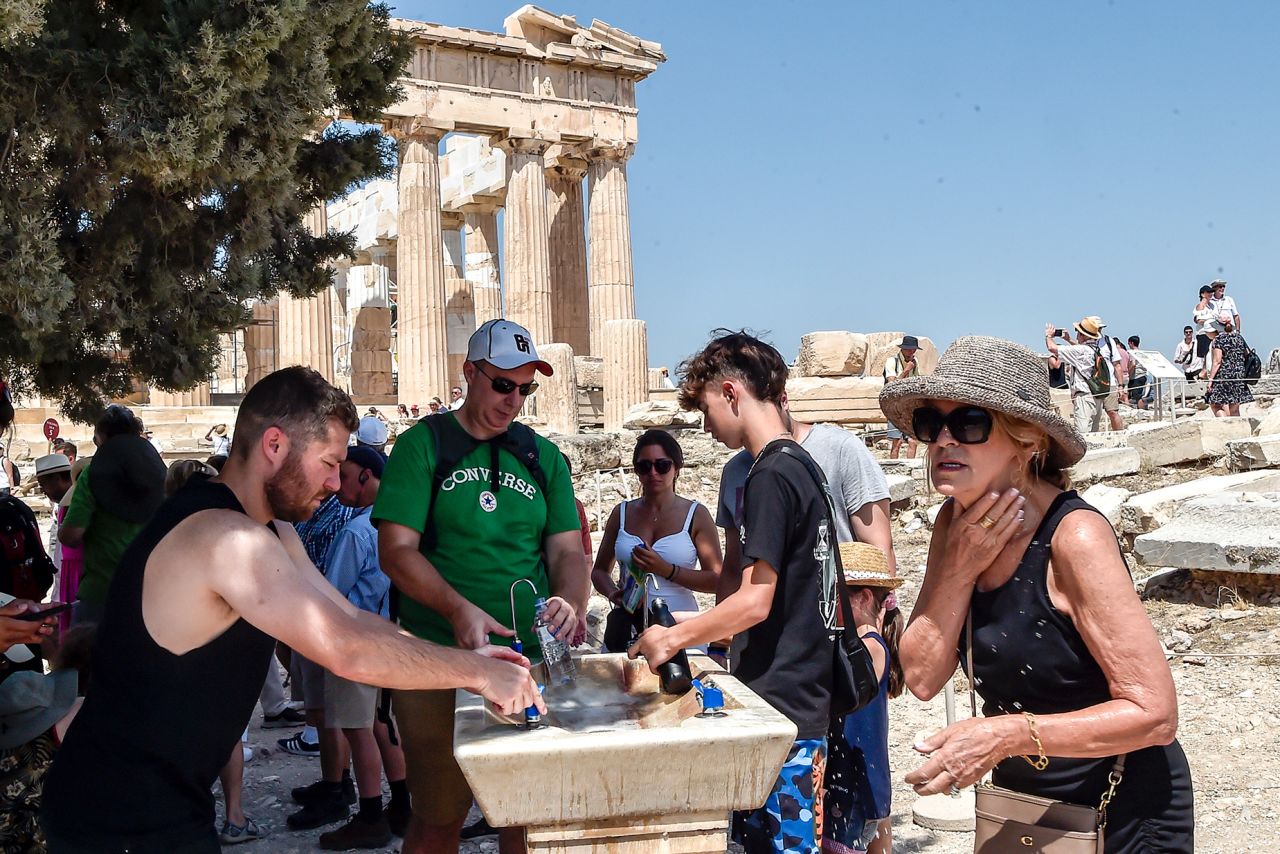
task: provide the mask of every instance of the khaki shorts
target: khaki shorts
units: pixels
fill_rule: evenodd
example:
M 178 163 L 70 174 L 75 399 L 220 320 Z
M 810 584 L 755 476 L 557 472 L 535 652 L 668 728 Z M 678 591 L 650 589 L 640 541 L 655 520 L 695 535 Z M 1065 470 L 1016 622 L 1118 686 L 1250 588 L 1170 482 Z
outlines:
M 304 709 L 310 711 L 323 710 L 325 706 L 324 695 L 324 668 L 306 658 L 295 650 L 292 653 L 290 669 L 294 679 L 301 685 Z
M 415 817 L 419 817 L 429 825 L 438 826 L 464 823 L 474 797 L 453 755 L 453 740 L 455 708 L 455 690 L 451 690 L 393 691 L 393 709 L 400 734 Z
M 326 728 L 345 729 L 369 729 L 373 726 L 378 696 L 378 688 L 347 680 L 325 670 L 323 695 L 324 701 L 324 720 Z
M 1102 407 L 1105 412 L 1113 412 L 1118 411 L 1119 403 L 1119 391 L 1114 389 L 1102 400 Z

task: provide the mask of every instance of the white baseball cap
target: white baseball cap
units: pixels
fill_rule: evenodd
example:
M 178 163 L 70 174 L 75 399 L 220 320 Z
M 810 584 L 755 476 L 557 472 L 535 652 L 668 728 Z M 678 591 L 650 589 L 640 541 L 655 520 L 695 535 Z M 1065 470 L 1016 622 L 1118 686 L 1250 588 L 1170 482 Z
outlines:
M 484 361 L 501 370 L 509 370 L 533 363 L 539 372 L 546 376 L 554 374 L 550 364 L 539 359 L 532 337 L 526 328 L 505 319 L 495 319 L 483 323 L 469 339 L 467 361 Z
M 366 415 L 360 419 L 359 425 L 356 435 L 357 441 L 364 444 L 376 446 L 383 446 L 388 441 L 388 428 L 382 421 L 375 416 Z

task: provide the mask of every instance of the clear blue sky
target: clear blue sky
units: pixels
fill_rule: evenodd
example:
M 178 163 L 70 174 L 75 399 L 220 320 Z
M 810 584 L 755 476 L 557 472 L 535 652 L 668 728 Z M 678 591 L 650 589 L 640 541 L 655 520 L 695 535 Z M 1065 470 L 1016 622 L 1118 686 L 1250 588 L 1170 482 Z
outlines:
M 993 334 L 1041 348 L 1044 322 L 1066 325 L 1086 314 L 1103 315 L 1111 333 L 1171 352 L 1190 316 L 1199 284 L 1223 276 L 1240 308 L 1244 335 L 1259 352 L 1277 345 L 1280 190 L 1280 65 L 1274 59 L 1280 4 L 1261 2 L 1002 2 L 682 3 L 573 0 L 543 7 L 588 22 L 595 17 L 664 46 L 669 60 L 637 88 L 641 138 L 629 167 L 637 312 L 649 324 L 651 364 L 672 364 L 699 347 L 715 325 L 764 328 L 786 357 L 794 357 L 801 333 L 818 329 L 905 330 L 945 343 L 962 334 Z M 498 31 L 518 0 L 396 4 L 398 16 Z

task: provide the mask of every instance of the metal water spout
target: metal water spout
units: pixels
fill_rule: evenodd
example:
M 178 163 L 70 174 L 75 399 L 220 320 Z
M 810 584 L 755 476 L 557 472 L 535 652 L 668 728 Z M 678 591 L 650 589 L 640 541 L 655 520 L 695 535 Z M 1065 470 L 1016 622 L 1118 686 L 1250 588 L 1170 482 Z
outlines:
M 523 653 L 523 645 L 519 637 L 519 629 L 514 598 L 516 587 L 523 582 L 529 586 L 533 594 L 535 601 L 540 594 L 531 579 L 521 578 L 514 581 L 509 588 L 509 602 L 511 617 L 511 626 L 514 634 L 512 647 L 517 652 Z

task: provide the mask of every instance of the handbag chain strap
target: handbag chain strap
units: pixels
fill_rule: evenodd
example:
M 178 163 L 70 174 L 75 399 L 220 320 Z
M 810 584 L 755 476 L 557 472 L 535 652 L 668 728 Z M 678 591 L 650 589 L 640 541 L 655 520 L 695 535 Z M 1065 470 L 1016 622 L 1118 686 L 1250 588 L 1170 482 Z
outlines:
M 1114 798 L 1117 788 L 1122 781 L 1127 754 L 1121 754 L 1117 758 L 1108 775 L 1108 787 L 1101 797 L 1098 809 L 1099 819 L 1098 829 L 1104 829 L 1107 822 L 1107 807 Z M 974 719 L 978 717 L 976 702 L 976 678 L 973 661 L 973 645 L 972 604 L 970 604 L 965 623 L 966 641 L 966 656 L 968 675 L 971 712 Z

